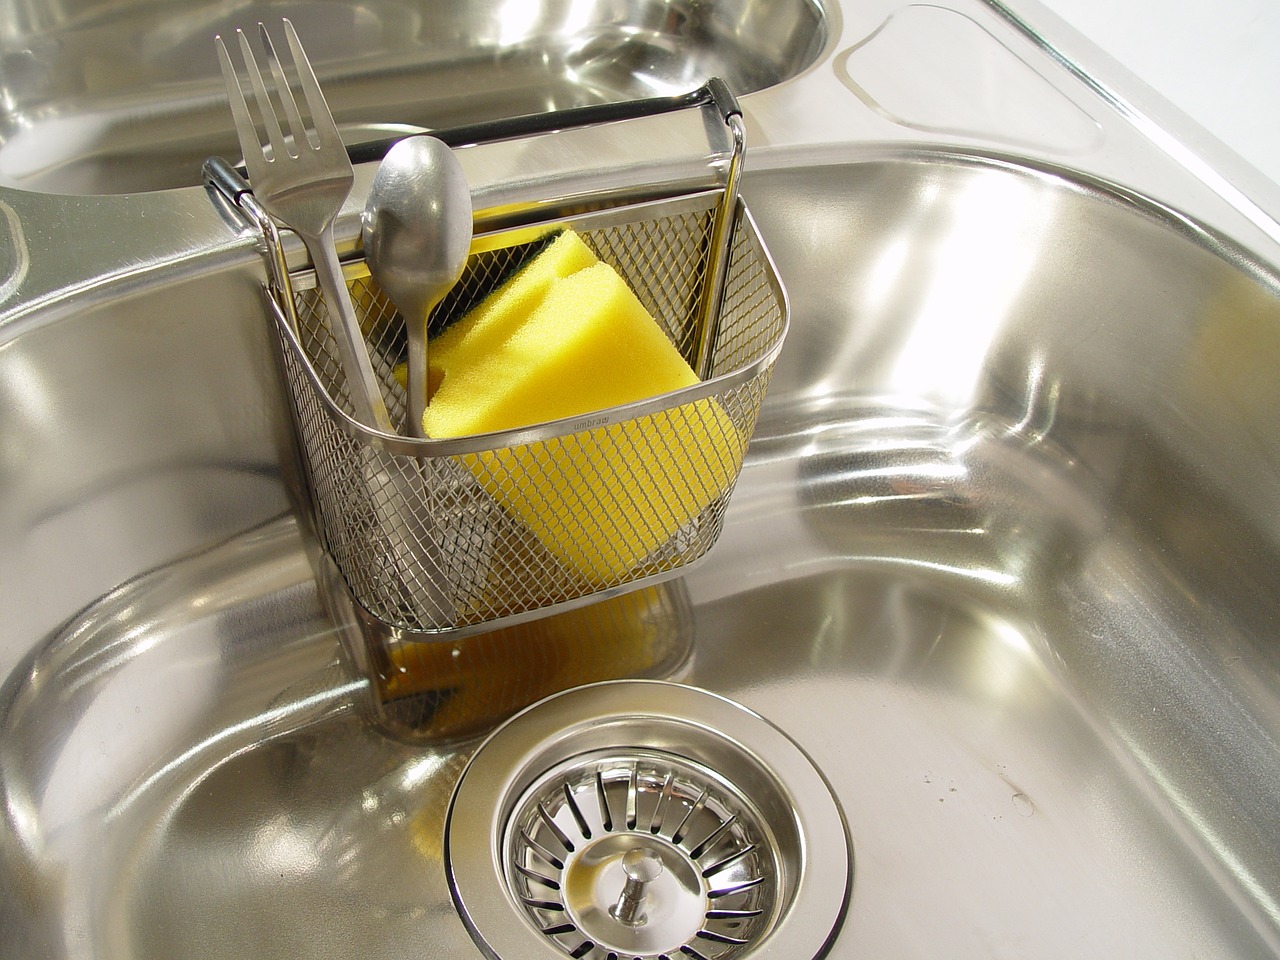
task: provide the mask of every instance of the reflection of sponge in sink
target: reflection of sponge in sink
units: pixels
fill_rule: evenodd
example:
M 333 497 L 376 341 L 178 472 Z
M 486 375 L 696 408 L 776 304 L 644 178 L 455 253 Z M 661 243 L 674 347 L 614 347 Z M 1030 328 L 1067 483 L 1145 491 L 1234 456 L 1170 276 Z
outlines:
M 541 259 L 582 242 L 569 232 L 440 339 L 453 338 L 428 352 L 434 380 L 440 382 L 422 421 L 428 437 L 445 438 L 499 431 L 597 412 L 698 383 L 697 377 L 613 267 L 597 262 L 560 275 L 567 260 L 555 260 L 556 269 L 542 267 Z M 584 426 L 583 432 L 543 444 L 502 449 L 468 458 L 471 469 L 487 492 L 531 529 L 557 558 L 595 584 L 619 579 L 727 489 L 740 465 L 745 443 L 717 401 L 705 399 L 609 428 Z
M 438 740 L 476 736 L 520 709 L 549 695 L 579 685 L 618 678 L 667 675 L 684 661 L 690 650 L 691 630 L 678 605 L 678 593 L 662 583 L 566 611 L 452 641 L 415 642 L 404 638 L 374 645 L 373 660 L 377 674 L 377 696 L 384 716 L 403 732 Z

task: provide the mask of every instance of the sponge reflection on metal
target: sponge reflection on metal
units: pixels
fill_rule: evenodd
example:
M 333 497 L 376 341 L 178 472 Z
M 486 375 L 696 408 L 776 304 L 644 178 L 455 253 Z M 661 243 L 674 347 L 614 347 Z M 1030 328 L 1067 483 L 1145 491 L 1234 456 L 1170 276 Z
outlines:
M 681 675 L 692 658 L 693 622 L 689 598 L 682 580 L 676 579 L 558 613 L 451 640 L 423 639 L 387 631 L 360 618 L 347 633 L 348 650 L 371 681 L 372 713 L 382 728 L 401 741 L 438 744 L 480 736 L 514 713 L 556 692 L 589 683 L 622 678 L 663 679 Z M 343 597 L 328 584 L 326 597 L 331 600 Z M 344 620 L 351 609 L 349 604 L 339 612 Z

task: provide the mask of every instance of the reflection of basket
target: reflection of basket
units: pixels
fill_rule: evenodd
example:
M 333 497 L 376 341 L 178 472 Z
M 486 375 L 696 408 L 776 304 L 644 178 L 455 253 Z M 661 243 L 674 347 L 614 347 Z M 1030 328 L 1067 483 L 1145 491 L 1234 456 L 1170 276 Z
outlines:
M 623 678 L 669 678 L 687 663 L 692 649 L 692 619 L 683 582 L 675 579 L 547 616 L 445 642 L 403 634 L 392 637 L 363 633 L 363 645 L 356 655 L 370 680 L 375 715 L 385 728 L 404 739 L 434 742 L 454 740 L 484 733 L 511 714 L 553 693 L 583 684 Z
M 545 230 L 571 226 L 603 261 L 613 265 L 703 380 L 677 392 L 571 419 L 478 437 L 418 440 L 375 432 L 351 419 L 343 371 L 313 274 L 297 271 L 278 284 L 273 310 L 320 538 L 352 596 L 377 624 L 411 633 L 468 632 L 668 578 L 705 554 L 716 541 L 787 325 L 786 298 L 752 220 L 730 187 L 546 220 L 537 227 L 479 236 L 463 278 L 431 316 L 436 329 L 487 295 Z M 399 428 L 405 417 L 404 389 L 393 373 L 405 350 L 404 323 L 373 283 L 362 261 L 344 267 L 391 419 Z

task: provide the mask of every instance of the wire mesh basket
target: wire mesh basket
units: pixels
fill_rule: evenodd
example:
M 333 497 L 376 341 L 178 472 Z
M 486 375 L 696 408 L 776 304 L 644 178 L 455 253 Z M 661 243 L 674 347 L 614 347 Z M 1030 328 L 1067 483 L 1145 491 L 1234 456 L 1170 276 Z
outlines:
M 355 421 L 325 305 L 311 271 L 290 271 L 273 286 L 272 308 L 318 535 L 352 598 L 379 628 L 425 635 L 473 633 L 662 581 L 706 555 L 718 536 L 789 320 L 785 294 L 753 221 L 736 192 L 726 187 L 617 206 L 478 237 L 462 278 L 431 315 L 429 329 L 440 330 L 475 306 L 543 242 L 547 231 L 573 229 L 600 260 L 614 268 L 701 379 L 690 386 L 637 402 L 529 427 L 455 439 L 416 439 L 377 431 Z M 361 260 L 343 266 L 392 424 L 403 432 L 407 404 L 397 367 L 405 360 L 404 324 Z

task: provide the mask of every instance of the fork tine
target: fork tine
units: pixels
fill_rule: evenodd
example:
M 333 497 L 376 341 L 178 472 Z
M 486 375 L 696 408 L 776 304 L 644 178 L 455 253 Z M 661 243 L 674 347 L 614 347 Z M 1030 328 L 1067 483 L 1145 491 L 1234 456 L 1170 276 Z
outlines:
M 260 176 L 262 158 L 258 131 L 248 107 L 240 81 L 222 37 L 218 35 L 214 39 L 223 75 L 234 124 L 244 157 L 244 161 L 251 181 Z M 259 145 L 257 152 L 250 147 L 255 144 Z
M 292 24 L 287 18 L 283 18 L 287 41 L 298 73 L 301 86 L 307 101 L 314 129 L 321 149 L 345 149 L 336 125 L 309 60 Z
M 301 155 L 303 148 L 311 146 L 306 127 L 298 109 L 293 92 L 266 26 L 260 22 L 259 27 L 262 44 L 267 56 L 268 64 L 276 85 L 277 93 L 285 114 L 294 143 L 295 155 Z
M 289 156 L 285 139 L 248 39 L 242 30 L 237 30 L 242 56 L 245 61 L 258 105 L 266 130 L 274 159 L 282 159 Z

